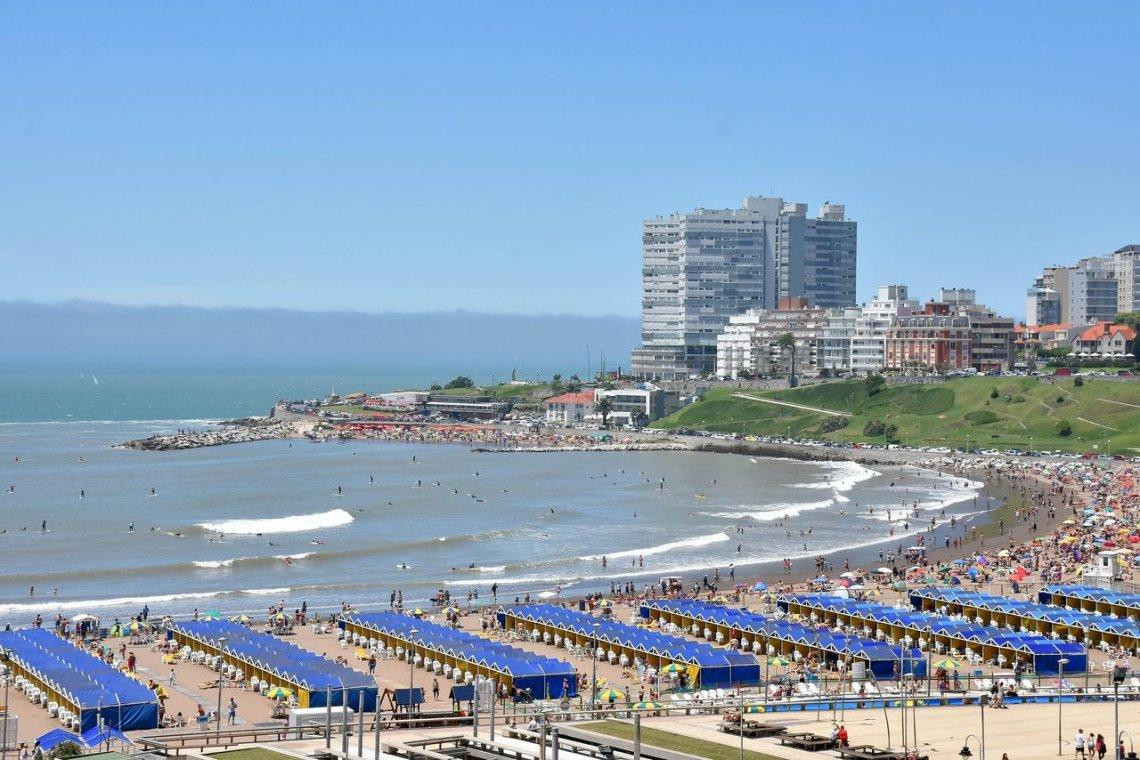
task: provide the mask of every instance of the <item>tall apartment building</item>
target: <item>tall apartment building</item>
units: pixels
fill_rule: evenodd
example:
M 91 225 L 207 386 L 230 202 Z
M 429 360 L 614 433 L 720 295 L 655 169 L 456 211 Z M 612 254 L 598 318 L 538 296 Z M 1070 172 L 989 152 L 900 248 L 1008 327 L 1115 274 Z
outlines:
M 909 299 L 907 285 L 883 285 L 878 288 L 875 299 L 859 308 L 835 309 L 830 310 L 821 335 L 819 350 L 819 367 L 833 370 L 865 373 L 879 371 L 884 367 L 884 343 L 888 330 L 900 316 L 907 316 L 919 311 L 918 302 Z
M 1037 317 L 1033 324 L 1064 323 L 1075 325 L 1086 325 L 1101 321 L 1112 321 L 1118 312 L 1119 299 L 1117 275 L 1117 263 L 1114 255 L 1084 258 L 1071 267 L 1059 266 L 1045 268 L 1029 293 L 1027 321 L 1029 317 Z M 1056 300 L 1060 313 L 1054 313 L 1050 306 L 1051 300 Z M 1056 318 L 1039 321 L 1049 317 Z
M 632 352 L 632 372 L 640 378 L 677 379 L 712 373 L 716 368 L 717 336 L 730 318 L 752 309 L 775 308 L 780 297 L 803 297 L 820 306 L 854 305 L 857 223 L 846 220 L 844 207 L 825 203 L 818 219 L 808 220 L 806 204 L 786 203 L 782 198 L 758 196 L 746 198 L 739 209 L 702 209 L 643 221 L 642 346 Z
M 1118 287 L 1117 306 L 1120 312 L 1140 311 L 1140 244 L 1131 244 L 1122 247 L 1114 252 L 1113 257 L 1114 269 Z
M 1037 279 L 1032 287 L 1027 290 L 1026 324 L 1035 326 L 1057 324 L 1061 322 L 1061 295 L 1050 287 L 1045 287 L 1043 276 Z

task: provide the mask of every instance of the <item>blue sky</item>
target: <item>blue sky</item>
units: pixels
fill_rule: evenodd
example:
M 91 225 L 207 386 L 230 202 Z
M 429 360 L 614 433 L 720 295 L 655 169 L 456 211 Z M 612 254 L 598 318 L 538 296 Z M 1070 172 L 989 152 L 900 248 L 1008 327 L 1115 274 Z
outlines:
M 1133 4 L 697 3 L 341 3 L 5 4 L 0 41 L 0 254 L 5 298 L 387 310 L 473 309 L 498 313 L 639 314 L 640 222 L 646 216 L 703 206 L 735 206 L 746 194 L 773 193 L 817 207 L 824 200 L 843 202 L 860 224 L 860 299 L 888 280 L 908 283 L 922 297 L 941 285 L 970 286 L 990 304 L 1022 316 L 1025 288 L 1038 268 L 1140 241 L 1135 43 L 1140 5 Z

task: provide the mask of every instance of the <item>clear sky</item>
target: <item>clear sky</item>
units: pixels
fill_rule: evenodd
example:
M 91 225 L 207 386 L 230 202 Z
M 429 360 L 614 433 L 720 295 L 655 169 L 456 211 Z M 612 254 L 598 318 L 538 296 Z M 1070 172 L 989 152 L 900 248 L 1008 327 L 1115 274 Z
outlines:
M 859 224 L 859 299 L 883 282 L 905 282 L 922 298 L 941 285 L 976 287 L 982 300 L 1020 316 L 1034 270 L 1140 241 L 1140 102 L 1136 61 L 1140 5 L 1088 3 L 339 3 L 233 2 L 38 4 L 4 0 L 0 44 L 0 298 L 388 310 L 466 309 L 522 313 L 639 314 L 641 219 L 700 206 L 736 206 L 745 195 L 763 193 L 809 203 L 843 202 Z

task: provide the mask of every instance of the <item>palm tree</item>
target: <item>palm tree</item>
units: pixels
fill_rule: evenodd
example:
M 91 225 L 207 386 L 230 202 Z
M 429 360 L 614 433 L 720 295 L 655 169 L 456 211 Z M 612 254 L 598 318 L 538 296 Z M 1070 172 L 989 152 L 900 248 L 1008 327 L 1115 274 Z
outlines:
M 791 332 L 780 335 L 777 339 L 776 344 L 781 350 L 787 349 L 791 349 L 791 366 L 789 382 L 790 387 L 796 387 L 796 343 L 794 335 Z
M 612 400 L 607 396 L 602 396 L 597 402 L 597 408 L 602 418 L 602 424 L 603 428 L 608 428 L 608 417 L 612 409 Z

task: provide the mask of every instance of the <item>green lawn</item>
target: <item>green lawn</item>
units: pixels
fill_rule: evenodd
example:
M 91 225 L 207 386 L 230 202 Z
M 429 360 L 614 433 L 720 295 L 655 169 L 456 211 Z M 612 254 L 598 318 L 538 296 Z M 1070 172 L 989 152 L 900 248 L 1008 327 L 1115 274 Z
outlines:
M 939 384 L 890 386 L 870 397 L 862 380 L 835 382 L 782 391 L 757 391 L 720 388 L 710 391 L 703 400 L 652 424 L 656 427 L 701 429 L 752 435 L 791 435 L 822 440 L 884 442 L 886 437 L 864 435 L 868 422 L 878 421 L 897 426 L 897 439 L 906 445 L 1054 450 L 1088 452 L 1096 445 L 1101 452 L 1140 454 L 1140 383 L 1085 379 L 1081 388 L 1069 377 L 1049 384 L 1025 377 L 980 377 L 955 379 Z M 851 414 L 846 427 L 825 434 L 820 428 L 829 415 L 734 397 L 737 392 Z M 1069 436 L 1058 435 L 1058 425 L 1066 420 L 1073 430 Z
M 642 743 L 660 748 L 684 753 L 711 760 L 737 760 L 741 757 L 739 747 L 690 737 L 675 733 L 643 726 L 641 730 Z M 579 725 L 583 729 L 629 741 L 634 740 L 634 726 L 630 723 L 608 720 Z M 775 757 L 745 749 L 744 760 L 778 760 Z
M 296 760 L 291 755 L 287 755 L 276 751 L 260 747 L 253 747 L 244 749 L 234 750 L 216 753 L 211 753 L 208 757 L 215 758 L 222 758 L 225 760 Z

